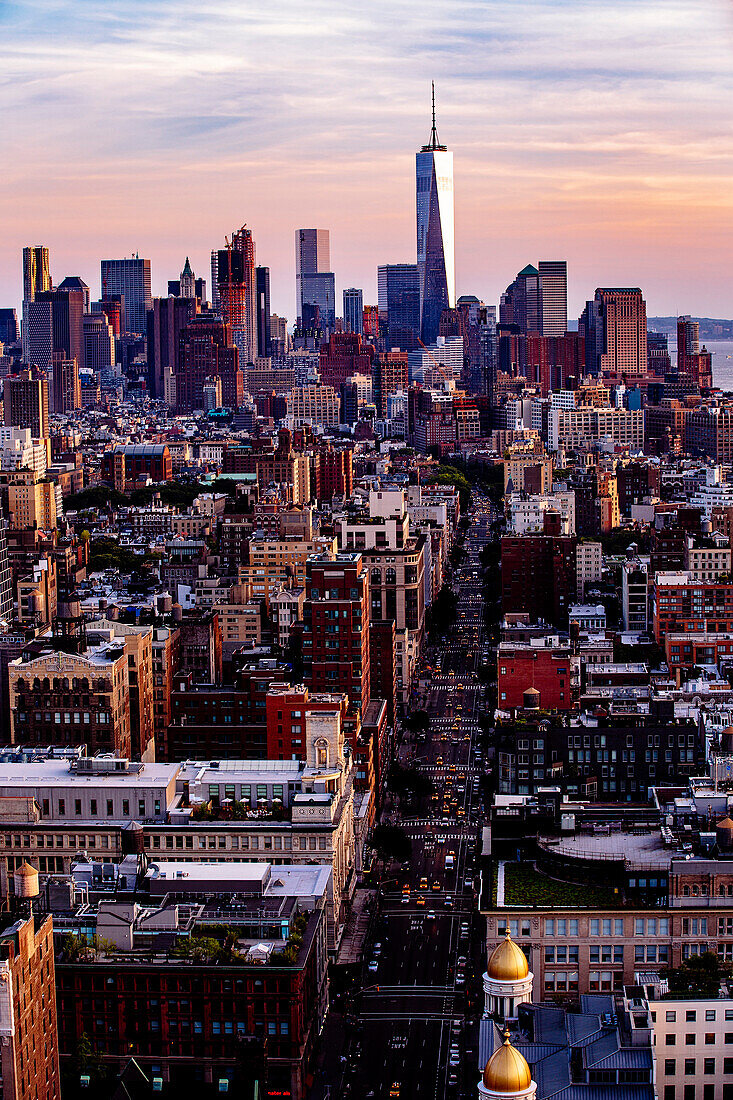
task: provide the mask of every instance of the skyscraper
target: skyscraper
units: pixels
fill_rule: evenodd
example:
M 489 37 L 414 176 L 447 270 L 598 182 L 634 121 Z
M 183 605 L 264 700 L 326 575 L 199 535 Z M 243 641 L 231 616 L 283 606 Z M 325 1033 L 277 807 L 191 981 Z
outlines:
M 29 369 L 23 369 L 16 375 L 7 377 L 4 382 L 3 395 L 4 421 L 6 426 L 30 429 L 33 438 L 38 439 L 49 437 L 49 396 L 47 379 L 40 374 Z
M 420 288 L 418 264 L 391 264 L 378 266 L 378 303 L 380 336 L 384 336 L 386 350 L 395 348 L 408 351 L 415 349 L 420 333 Z
M 232 234 L 231 243 L 217 253 L 216 271 L 218 282 L 218 309 L 225 323 L 230 329 L 231 341 L 239 350 L 239 362 L 243 365 L 253 361 L 257 354 L 255 246 L 251 230 L 244 226 Z
M 359 335 L 363 334 L 363 291 L 355 288 L 343 289 L 343 319 L 344 331 L 354 333 Z
M 544 261 L 540 260 L 539 264 L 541 315 L 541 335 L 546 336 L 563 336 L 567 330 L 567 261 Z
M 586 369 L 593 375 L 630 376 L 645 374 L 647 370 L 647 331 L 646 304 L 639 288 L 598 288 L 593 301 L 588 301 L 579 321 L 579 334 L 585 338 Z
M 0 308 L 0 343 L 6 345 L 18 343 L 19 335 L 19 330 L 16 309 L 11 307 Z
M 542 313 L 540 285 L 540 275 L 538 269 L 529 263 L 518 274 L 514 280 L 507 288 L 500 300 L 500 324 L 516 324 L 522 333 L 541 333 L 541 317 Z
M 181 331 L 196 317 L 198 303 L 195 298 L 183 297 L 153 298 L 152 308 L 147 317 L 147 346 L 148 384 L 151 395 L 166 402 L 173 408 L 176 404 L 175 378 L 177 373 Z
M 146 330 L 146 317 L 152 303 L 150 260 L 137 257 L 101 261 L 101 282 L 103 299 L 117 295 L 124 296 L 124 323 L 126 333 L 144 334 Z
M 453 176 L 453 155 L 439 141 L 436 129 L 434 91 L 433 85 L 432 112 L 432 127 L 429 141 L 416 155 L 417 262 L 419 277 L 420 309 L 420 337 L 425 344 L 432 344 L 438 336 L 440 317 L 443 309 L 455 307 L 454 212 Z
M 33 301 L 39 292 L 51 290 L 52 286 L 50 273 L 49 250 L 46 246 L 31 246 L 23 248 L 23 301 Z
M 688 316 L 680 316 L 677 320 L 677 365 L 678 373 L 690 373 L 691 369 L 692 357 L 698 354 L 700 350 L 699 337 L 699 322 L 693 320 Z
M 114 332 L 105 314 L 100 312 L 86 314 L 83 319 L 84 345 L 84 359 L 85 367 L 99 374 L 104 370 L 110 370 L 115 364 L 115 351 Z
M 298 229 L 295 234 L 296 270 L 296 292 L 299 323 L 305 328 L 319 327 L 326 339 L 335 329 L 335 277 L 330 268 L 330 236 L 328 230 L 312 229 Z
M 52 305 L 49 301 L 26 299 L 23 305 L 22 346 L 22 356 L 25 363 L 38 367 L 41 371 L 50 373 L 52 361 L 53 345 L 53 328 Z
M 212 249 L 211 254 L 211 288 L 212 298 L 211 303 L 214 310 L 218 312 L 221 307 L 219 292 L 218 261 L 219 253 L 217 249 Z
M 84 336 L 83 325 L 85 296 L 83 288 L 72 288 L 74 289 L 45 291 L 37 294 L 34 304 L 46 302 L 51 303 L 52 317 L 52 350 L 55 356 L 64 359 L 76 359 L 78 366 L 84 367 Z
M 262 357 L 271 356 L 270 318 L 270 272 L 269 267 L 259 266 L 256 270 L 256 314 L 257 336 L 257 356 Z

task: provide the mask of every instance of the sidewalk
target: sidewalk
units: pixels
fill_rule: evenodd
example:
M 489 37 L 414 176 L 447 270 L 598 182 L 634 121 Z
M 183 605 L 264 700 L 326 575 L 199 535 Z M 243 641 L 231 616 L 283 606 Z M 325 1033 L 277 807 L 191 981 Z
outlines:
M 339 948 L 338 957 L 338 965 L 348 965 L 359 963 L 362 958 L 364 942 L 369 928 L 370 921 L 376 905 L 376 889 L 357 888 L 353 900 Z

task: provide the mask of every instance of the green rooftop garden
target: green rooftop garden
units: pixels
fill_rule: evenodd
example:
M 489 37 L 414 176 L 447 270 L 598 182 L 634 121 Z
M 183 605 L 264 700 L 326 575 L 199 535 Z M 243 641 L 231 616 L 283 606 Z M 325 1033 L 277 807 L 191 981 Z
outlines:
M 514 863 L 507 862 L 505 866 L 505 906 L 574 906 L 591 908 L 596 907 L 620 907 L 623 903 L 622 895 L 612 888 L 587 884 L 564 882 L 550 877 L 539 871 L 530 862 Z M 492 892 L 494 901 L 496 901 L 496 880 L 497 870 Z

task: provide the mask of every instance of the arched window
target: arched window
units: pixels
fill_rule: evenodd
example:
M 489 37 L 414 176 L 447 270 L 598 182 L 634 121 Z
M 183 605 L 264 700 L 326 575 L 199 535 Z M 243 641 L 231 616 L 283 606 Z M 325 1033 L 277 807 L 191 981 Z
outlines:
M 396 584 L 396 570 L 391 567 L 386 570 L 386 584 L 391 585 Z
M 328 768 L 328 742 L 322 738 L 317 740 L 315 744 L 316 752 L 316 765 L 320 768 Z
M 373 567 L 371 571 L 371 580 L 372 584 L 381 584 L 381 570 L 377 567 Z

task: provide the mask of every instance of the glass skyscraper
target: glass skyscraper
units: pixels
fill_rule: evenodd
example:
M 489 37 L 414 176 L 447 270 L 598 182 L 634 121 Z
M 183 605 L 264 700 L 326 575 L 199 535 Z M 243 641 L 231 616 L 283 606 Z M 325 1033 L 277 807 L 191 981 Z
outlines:
M 416 189 L 417 263 L 419 278 L 420 312 L 420 335 L 423 343 L 432 345 L 438 336 L 441 313 L 445 308 L 455 308 L 453 154 L 439 143 L 435 120 L 434 89 L 431 139 L 416 155 Z
M 343 319 L 344 331 L 362 335 L 363 333 L 363 293 L 361 289 L 353 288 L 343 289 Z
M 417 264 L 393 264 L 378 266 L 378 304 L 380 335 L 383 339 L 387 350 L 398 348 L 404 351 L 411 351 L 417 346 L 420 329 L 420 305 L 419 274 Z

